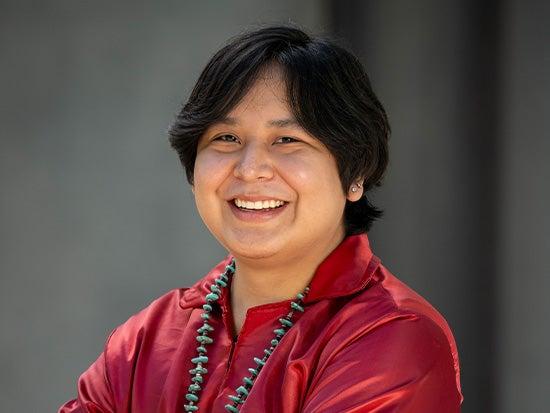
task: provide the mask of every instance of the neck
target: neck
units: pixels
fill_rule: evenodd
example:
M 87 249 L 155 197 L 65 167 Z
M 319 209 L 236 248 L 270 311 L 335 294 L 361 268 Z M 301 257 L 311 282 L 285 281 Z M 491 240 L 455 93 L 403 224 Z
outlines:
M 334 239 L 322 245 L 317 245 L 316 248 L 308 249 L 310 253 L 306 256 L 302 254 L 291 257 L 287 255 L 285 259 L 280 259 L 273 257 L 262 259 L 249 259 L 245 257 L 235 257 L 236 269 L 231 286 L 231 305 L 234 319 L 235 333 L 239 334 L 241 328 L 244 323 L 246 312 L 249 308 L 261 305 L 293 299 L 309 285 L 317 268 L 332 251 L 342 242 L 344 235 L 339 233 Z

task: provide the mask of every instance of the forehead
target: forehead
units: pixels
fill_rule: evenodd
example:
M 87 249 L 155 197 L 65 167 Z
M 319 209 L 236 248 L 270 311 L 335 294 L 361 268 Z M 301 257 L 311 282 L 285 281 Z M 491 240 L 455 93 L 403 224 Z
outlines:
M 273 65 L 265 67 L 261 70 L 252 82 L 248 91 L 243 97 L 228 113 L 228 117 L 238 117 L 243 116 L 249 113 L 267 112 L 285 114 L 289 114 L 291 110 L 288 102 L 286 84 L 282 70 L 277 65 Z

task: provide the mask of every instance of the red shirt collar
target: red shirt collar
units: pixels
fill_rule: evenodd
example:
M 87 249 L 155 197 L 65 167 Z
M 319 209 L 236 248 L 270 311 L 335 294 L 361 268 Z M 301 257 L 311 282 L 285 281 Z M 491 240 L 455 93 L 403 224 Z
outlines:
M 324 299 L 334 298 L 353 294 L 366 288 L 380 262 L 379 258 L 372 253 L 367 235 L 361 234 L 346 237 L 317 268 L 310 285 L 310 291 L 304 300 L 305 304 Z M 191 287 L 181 292 L 180 306 L 183 308 L 198 307 L 205 303 L 205 296 L 210 292 L 209 287 L 230 262 L 233 257 L 229 254 L 226 258 L 213 268 L 210 272 Z

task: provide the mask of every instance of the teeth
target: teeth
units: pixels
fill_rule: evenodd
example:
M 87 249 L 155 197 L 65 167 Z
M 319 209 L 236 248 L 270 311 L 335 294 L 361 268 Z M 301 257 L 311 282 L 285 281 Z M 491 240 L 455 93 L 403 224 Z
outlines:
M 258 210 L 262 209 L 275 208 L 281 206 L 286 202 L 278 200 L 269 200 L 250 202 L 252 201 L 246 201 L 238 199 L 234 199 L 234 203 L 238 208 L 254 209 Z

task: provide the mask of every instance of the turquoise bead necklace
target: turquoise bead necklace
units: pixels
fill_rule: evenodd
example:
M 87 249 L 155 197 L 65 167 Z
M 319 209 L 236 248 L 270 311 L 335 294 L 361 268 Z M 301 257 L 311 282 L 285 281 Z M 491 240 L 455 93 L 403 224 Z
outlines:
M 196 348 L 198 355 L 191 360 L 196 366 L 189 371 L 192 382 L 189 386 L 185 397 L 188 402 L 184 406 L 186 412 L 198 412 L 199 395 L 204 381 L 203 375 L 208 373 L 206 366 L 208 361 L 207 346 L 213 343 L 213 339 L 207 335 L 215 330 L 208 322 L 212 308 L 212 303 L 216 302 L 221 296 L 221 290 L 227 286 L 229 279 L 235 272 L 235 262 L 233 258 L 229 265 L 225 266 L 225 270 L 210 286 L 210 292 L 206 296 L 201 317 L 204 321 L 202 326 L 196 331 L 200 334 L 195 338 L 200 345 Z M 224 405 L 227 412 L 238 413 L 240 405 L 244 403 L 256 379 L 266 362 L 290 327 L 293 326 L 292 318 L 296 311 L 304 312 L 303 300 L 309 291 L 309 286 L 301 293 L 297 294 L 296 301 L 290 302 L 290 312 L 284 317 L 279 319 L 281 326 L 273 331 L 276 335 L 270 342 L 270 347 L 264 349 L 264 354 L 262 358 L 254 357 L 255 368 L 249 368 L 250 376 L 243 377 L 243 384 L 236 389 L 235 394 L 228 396 L 232 403 Z

